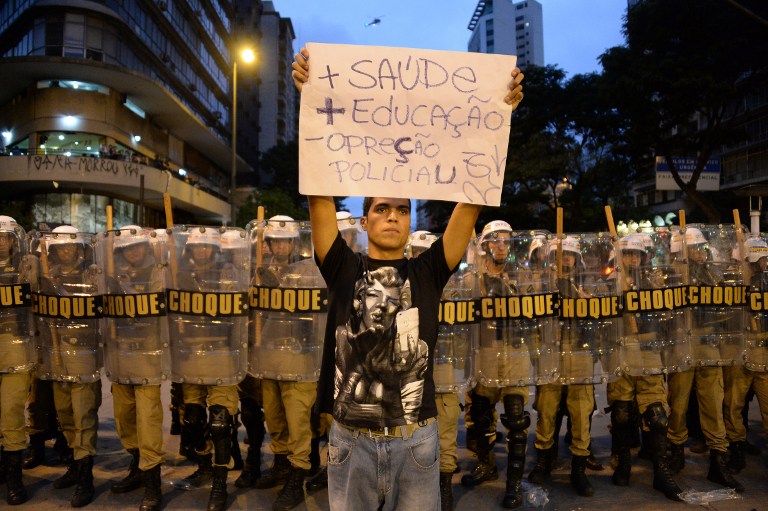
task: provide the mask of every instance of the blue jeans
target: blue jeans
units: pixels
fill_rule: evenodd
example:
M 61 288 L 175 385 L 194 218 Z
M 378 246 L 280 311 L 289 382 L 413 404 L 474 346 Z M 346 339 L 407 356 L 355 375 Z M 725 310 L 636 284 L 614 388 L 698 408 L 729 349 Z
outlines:
M 372 437 L 346 428 L 334 422 L 329 434 L 328 491 L 331 511 L 370 511 L 374 510 L 421 511 L 440 511 L 439 472 L 439 436 L 436 421 L 417 429 L 410 438 Z

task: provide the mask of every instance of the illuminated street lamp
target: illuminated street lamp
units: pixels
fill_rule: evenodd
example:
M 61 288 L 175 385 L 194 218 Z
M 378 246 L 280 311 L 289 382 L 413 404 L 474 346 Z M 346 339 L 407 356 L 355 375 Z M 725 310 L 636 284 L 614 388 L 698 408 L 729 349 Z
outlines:
M 233 60 L 233 75 L 232 86 L 233 94 L 232 117 L 231 164 L 230 189 L 230 197 L 231 213 L 230 226 L 235 224 L 236 207 L 235 200 L 237 163 L 236 144 L 237 131 L 237 65 L 238 59 L 236 56 Z M 244 63 L 249 64 L 254 62 L 256 58 L 254 50 L 250 48 L 241 49 L 240 58 Z

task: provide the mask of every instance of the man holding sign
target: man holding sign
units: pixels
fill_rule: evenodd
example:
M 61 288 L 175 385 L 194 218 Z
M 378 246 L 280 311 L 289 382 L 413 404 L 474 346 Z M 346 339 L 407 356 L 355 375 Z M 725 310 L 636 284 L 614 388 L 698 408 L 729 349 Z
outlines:
M 309 72 L 309 51 L 303 49 L 293 64 L 294 83 L 303 94 L 300 154 L 315 154 L 314 160 L 301 159 L 300 190 L 308 196 L 315 256 L 329 290 L 329 309 L 316 412 L 333 412 L 334 420 L 329 439 L 328 484 L 331 509 L 439 509 L 439 445 L 432 366 L 438 327 L 438 309 L 442 290 L 464 254 L 482 205 L 500 199 L 500 185 L 488 177 L 497 173 L 489 164 L 481 169 L 472 159 L 491 161 L 488 150 L 473 150 L 456 141 L 457 150 L 466 149 L 463 160 L 411 163 L 416 156 L 417 127 L 431 122 L 417 115 L 415 109 L 395 114 L 395 105 L 411 97 L 400 90 L 440 88 L 439 81 L 426 73 L 440 65 L 434 57 L 438 52 L 426 52 L 433 58 L 419 57 L 417 50 L 375 49 L 382 52 L 411 51 L 414 58 L 366 59 L 372 48 L 354 50 L 347 61 L 336 45 L 332 57 L 319 44 L 315 59 L 319 74 Z M 440 194 L 443 199 L 455 197 L 465 202 L 457 203 L 443 237 L 417 258 L 406 259 L 404 250 L 410 235 L 411 205 L 409 198 L 365 197 L 361 224 L 369 239 L 368 255 L 356 254 L 345 244 L 338 231 L 334 199 L 317 193 L 355 195 L 367 195 L 384 192 L 397 196 Z M 332 91 L 344 82 L 363 91 L 365 87 L 390 87 L 384 102 L 358 94 L 349 105 L 334 105 Z M 508 117 L 522 98 L 522 73 L 514 68 L 502 111 L 508 133 Z M 453 67 L 453 88 L 481 95 L 476 74 L 469 66 Z M 478 125 L 454 120 L 445 133 L 467 143 L 479 132 Z M 310 132 L 304 116 L 323 111 L 325 124 Z M 432 111 L 434 124 L 447 107 L 433 104 L 418 111 Z M 380 133 L 375 127 L 390 128 L 399 123 L 400 136 Z M 370 168 L 360 180 L 363 186 L 355 188 L 356 168 Z M 499 153 L 500 175 L 502 183 L 505 154 Z M 389 186 L 400 179 L 405 186 L 398 192 Z M 491 123 L 493 107 L 485 107 L 485 116 Z M 398 120 L 390 122 L 386 109 L 390 109 Z M 478 97 L 483 105 L 492 103 L 490 98 Z M 336 160 L 321 159 L 336 151 Z M 347 113 L 347 124 L 335 123 Z M 394 78 L 393 60 L 401 73 Z M 426 152 L 437 159 L 436 147 Z M 457 161 L 463 161 L 465 168 L 457 169 Z M 339 140 L 347 146 L 337 151 Z M 379 70 L 371 72 L 374 59 Z

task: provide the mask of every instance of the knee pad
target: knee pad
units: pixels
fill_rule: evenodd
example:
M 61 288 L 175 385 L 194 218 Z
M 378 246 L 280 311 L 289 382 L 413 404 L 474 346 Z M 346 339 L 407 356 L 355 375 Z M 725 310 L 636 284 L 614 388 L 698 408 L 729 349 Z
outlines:
M 649 405 L 644 412 L 643 417 L 651 432 L 658 434 L 663 434 L 667 432 L 668 426 L 668 418 L 662 402 L 656 402 Z
M 530 426 L 530 414 L 524 410 L 524 400 L 522 396 L 518 395 L 506 395 L 503 399 L 505 413 L 501 416 L 501 422 L 512 432 L 522 432 Z
M 226 408 L 220 405 L 212 405 L 209 409 L 209 426 L 211 437 L 214 442 L 224 438 L 229 438 L 231 433 L 233 424 L 232 417 Z
M 474 392 L 472 392 L 472 404 L 470 408 L 470 414 L 473 422 L 478 431 L 484 433 L 493 426 L 493 407 L 490 401 L 487 397 L 481 396 Z
M 620 427 L 625 427 L 630 425 L 632 417 L 632 412 L 633 402 L 629 401 L 614 401 L 611 406 L 611 421 L 612 425 Z

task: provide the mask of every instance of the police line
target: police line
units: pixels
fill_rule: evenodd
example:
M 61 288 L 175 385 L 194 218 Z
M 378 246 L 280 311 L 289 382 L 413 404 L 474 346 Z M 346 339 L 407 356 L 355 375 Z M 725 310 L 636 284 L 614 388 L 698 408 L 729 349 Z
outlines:
M 265 311 L 322 313 L 327 312 L 327 290 L 323 288 L 272 288 L 260 286 L 253 286 L 249 292 L 200 292 L 172 289 L 161 292 L 149 293 L 76 296 L 63 296 L 28 292 L 28 285 L 16 285 L 0 287 L 0 307 L 32 306 L 32 313 L 40 316 L 65 319 L 90 319 L 102 317 L 126 318 L 163 316 L 169 313 L 213 317 L 246 315 L 249 308 Z
M 579 298 L 562 298 L 556 293 L 492 297 L 464 300 L 441 300 L 439 312 L 439 322 L 447 325 L 477 323 L 483 320 L 511 319 L 532 320 L 555 316 L 565 320 L 597 320 L 615 318 L 625 313 L 637 313 L 671 311 L 689 307 L 743 307 L 748 305 L 750 312 L 768 312 L 768 292 L 750 292 L 747 286 L 712 286 L 691 285 L 647 290 L 635 290 L 624 292 L 621 298 L 615 295 Z
M 29 293 L 27 284 L 0 287 L 0 307 L 32 306 L 32 312 L 40 316 L 61 318 L 136 317 L 151 317 L 174 313 L 215 317 L 245 315 L 249 307 L 260 311 L 323 313 L 327 311 L 327 290 L 323 288 L 278 288 L 252 285 L 248 293 L 236 292 L 198 292 L 170 289 L 163 292 L 119 295 L 65 296 Z M 691 285 L 648 290 L 635 290 L 624 292 L 621 300 L 617 295 L 582 298 L 563 298 L 555 293 L 493 297 L 465 300 L 442 300 L 439 311 L 439 322 L 445 324 L 470 324 L 493 319 L 536 319 L 556 316 L 562 319 L 585 319 L 597 320 L 619 317 L 624 313 L 671 311 L 691 306 L 738 307 L 748 306 L 751 312 L 768 312 L 768 292 L 750 292 L 747 286 L 707 286 Z

